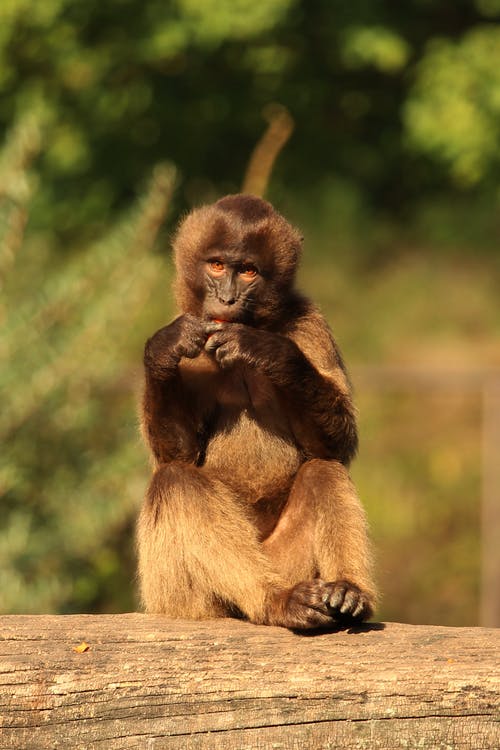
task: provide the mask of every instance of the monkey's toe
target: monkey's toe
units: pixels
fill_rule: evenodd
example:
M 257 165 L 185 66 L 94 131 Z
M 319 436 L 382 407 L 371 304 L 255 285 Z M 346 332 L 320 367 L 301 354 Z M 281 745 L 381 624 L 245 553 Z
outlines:
M 370 595 L 365 592 L 357 586 L 347 581 L 338 581 L 331 583 L 325 584 L 325 588 L 324 601 L 332 617 L 337 620 L 355 620 L 359 621 L 367 619 L 373 614 L 373 607 Z

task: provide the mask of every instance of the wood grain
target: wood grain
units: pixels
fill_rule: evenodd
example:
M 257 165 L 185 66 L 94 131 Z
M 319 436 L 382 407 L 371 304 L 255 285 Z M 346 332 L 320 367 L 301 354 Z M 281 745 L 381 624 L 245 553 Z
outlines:
M 250 749 L 355 748 L 407 748 L 496 750 L 500 747 L 499 698 L 499 630 L 380 624 L 310 636 L 298 635 L 280 628 L 257 626 L 233 620 L 197 622 L 174 621 L 158 616 L 128 615 L 12 616 L 0 617 L 0 748 L 21 750 L 141 748 L 151 750 L 190 748 Z M 73 649 L 84 641 L 90 647 L 80 654 Z

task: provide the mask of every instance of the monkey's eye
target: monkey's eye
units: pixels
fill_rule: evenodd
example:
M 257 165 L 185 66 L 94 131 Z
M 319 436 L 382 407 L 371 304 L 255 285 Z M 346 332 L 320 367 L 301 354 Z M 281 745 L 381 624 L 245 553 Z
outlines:
M 221 275 L 225 270 L 225 265 L 222 261 L 217 259 L 213 259 L 208 262 L 208 266 L 211 273 L 215 275 Z
M 257 276 L 258 272 L 257 268 L 252 264 L 244 264 L 240 269 L 240 274 L 247 280 L 252 280 Z

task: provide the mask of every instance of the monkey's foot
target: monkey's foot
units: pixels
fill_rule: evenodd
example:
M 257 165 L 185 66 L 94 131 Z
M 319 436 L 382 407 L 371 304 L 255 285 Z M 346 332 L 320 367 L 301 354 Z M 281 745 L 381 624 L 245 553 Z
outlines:
M 368 594 L 355 585 L 347 581 L 326 582 L 320 579 L 316 579 L 308 581 L 304 581 L 275 597 L 269 609 L 269 624 L 279 625 L 293 629 L 304 630 L 324 627 L 337 622 L 343 622 L 361 621 L 369 618 L 373 613 L 373 598 Z
M 373 614 L 374 605 L 373 596 L 364 591 L 357 586 L 345 580 L 341 580 L 333 583 L 328 583 L 324 584 L 325 590 L 324 602 L 335 620 L 343 621 L 348 620 L 362 621 L 370 618 Z

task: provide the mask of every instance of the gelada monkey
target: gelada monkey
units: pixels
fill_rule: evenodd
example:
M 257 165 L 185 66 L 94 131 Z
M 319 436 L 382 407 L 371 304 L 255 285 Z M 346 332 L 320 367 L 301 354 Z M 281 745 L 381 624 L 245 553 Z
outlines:
M 347 470 L 358 446 L 355 415 L 344 365 L 326 322 L 313 304 L 293 288 L 302 237 L 267 201 L 248 195 L 229 195 L 211 205 L 193 210 L 181 224 L 174 239 L 177 298 L 181 315 L 146 341 L 142 430 L 153 456 L 154 472 L 138 522 L 139 581 L 145 611 L 174 617 L 198 619 L 225 616 L 240 616 L 254 623 L 276 625 L 302 630 L 324 627 L 336 621 L 360 621 L 372 616 L 376 596 L 373 584 L 365 515 Z

